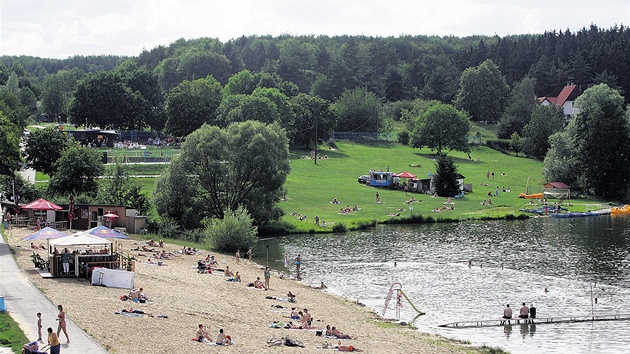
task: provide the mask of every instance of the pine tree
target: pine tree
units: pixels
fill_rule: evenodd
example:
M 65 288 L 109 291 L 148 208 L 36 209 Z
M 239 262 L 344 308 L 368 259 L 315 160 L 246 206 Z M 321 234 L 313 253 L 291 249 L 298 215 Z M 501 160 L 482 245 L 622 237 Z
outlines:
M 455 165 L 450 157 L 443 155 L 438 158 L 436 165 L 436 172 L 434 178 L 435 189 L 438 196 L 449 197 L 457 195 L 460 189 L 457 180 L 459 174 Z

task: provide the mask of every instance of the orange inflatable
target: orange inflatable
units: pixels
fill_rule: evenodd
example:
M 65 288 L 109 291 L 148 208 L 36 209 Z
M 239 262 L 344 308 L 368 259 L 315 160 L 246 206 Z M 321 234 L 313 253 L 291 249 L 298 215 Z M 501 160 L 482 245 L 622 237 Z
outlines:
M 531 194 L 527 194 L 521 193 L 520 195 L 519 193 L 519 198 L 536 199 L 544 199 L 544 194 L 542 193 Z
M 611 210 L 611 214 L 629 214 L 630 212 L 630 205 L 627 205 L 627 204 L 622 207 L 612 207 Z

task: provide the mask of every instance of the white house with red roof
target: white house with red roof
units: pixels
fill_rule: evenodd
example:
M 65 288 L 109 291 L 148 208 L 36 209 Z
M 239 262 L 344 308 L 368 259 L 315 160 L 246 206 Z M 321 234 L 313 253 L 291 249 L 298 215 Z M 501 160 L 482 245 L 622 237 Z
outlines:
M 544 106 L 554 105 L 555 106 L 562 109 L 567 120 L 572 115 L 578 112 L 574 105 L 575 100 L 583 93 L 580 87 L 572 83 L 565 86 L 557 97 L 538 97 L 537 99 L 540 104 Z

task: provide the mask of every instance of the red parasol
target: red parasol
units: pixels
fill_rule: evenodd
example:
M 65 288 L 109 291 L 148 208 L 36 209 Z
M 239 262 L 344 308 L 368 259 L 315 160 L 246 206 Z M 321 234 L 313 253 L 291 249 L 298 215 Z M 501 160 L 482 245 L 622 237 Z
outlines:
M 399 173 L 394 176 L 407 179 L 414 178 L 417 176 L 406 171 L 403 172 Z
M 63 208 L 59 206 L 42 198 L 27 204 L 21 208 L 24 208 L 22 209 L 41 210 L 39 211 L 48 210 L 60 210 Z

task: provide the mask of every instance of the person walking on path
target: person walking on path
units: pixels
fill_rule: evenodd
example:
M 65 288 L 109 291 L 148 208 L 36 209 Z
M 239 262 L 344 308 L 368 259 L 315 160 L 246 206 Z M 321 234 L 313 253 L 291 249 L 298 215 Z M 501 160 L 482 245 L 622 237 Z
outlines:
M 50 347 L 50 353 L 53 354 L 60 354 L 60 347 L 61 345 L 58 338 L 57 334 L 52 331 L 54 330 L 50 327 L 49 326 L 47 330 L 48 334 L 48 344 Z
M 270 272 L 269 267 L 266 267 L 264 272 L 265 284 L 266 289 L 269 289 L 270 277 Z
M 57 335 L 58 337 L 62 329 L 67 339 L 67 343 L 70 343 L 69 337 L 67 332 L 65 314 L 62 305 L 58 305 L 58 311 L 59 309 L 58 317 L 57 319 L 59 323 L 58 324 Z
M 240 250 L 237 250 L 235 255 L 236 259 L 236 263 L 239 264 L 240 260 Z
M 250 248 L 247 253 L 248 259 L 250 261 L 251 261 L 252 255 L 252 249 Z
M 42 341 L 42 322 L 41 313 L 38 312 L 37 315 L 38 321 L 37 319 L 38 335 L 38 341 Z

